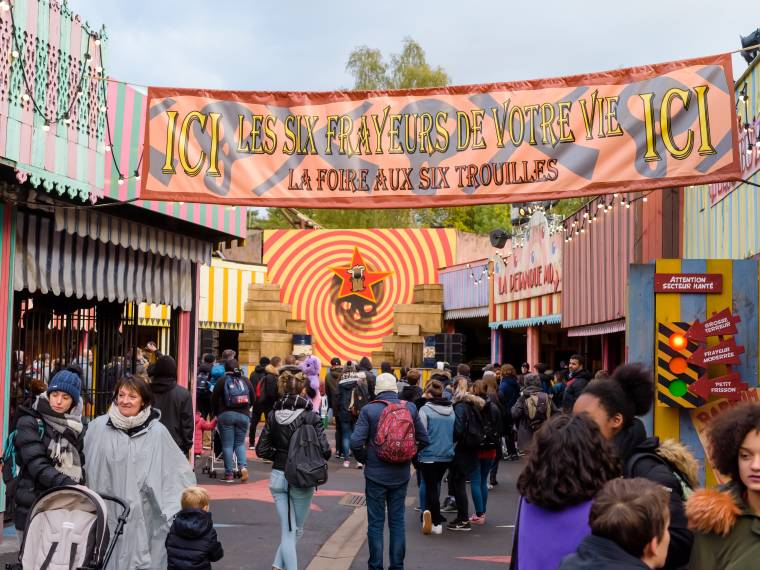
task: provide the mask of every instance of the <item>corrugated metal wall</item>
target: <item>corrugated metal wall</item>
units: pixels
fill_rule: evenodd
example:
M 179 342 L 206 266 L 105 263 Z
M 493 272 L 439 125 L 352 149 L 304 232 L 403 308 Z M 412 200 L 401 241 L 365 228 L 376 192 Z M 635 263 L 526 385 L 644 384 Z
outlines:
M 636 212 L 643 209 L 641 201 L 628 208 L 620 205 L 619 199 L 615 199 L 615 205 L 611 211 L 605 214 L 600 209 L 595 222 L 589 225 L 585 232 L 564 243 L 562 266 L 563 286 L 561 295 L 562 317 L 562 327 L 567 328 L 605 322 L 625 317 L 625 294 L 628 263 L 633 262 L 635 255 L 634 231 Z M 591 203 L 590 212 L 596 212 L 598 200 Z
M 487 307 L 489 303 L 489 290 L 490 284 L 483 271 L 487 266 L 486 262 L 473 263 L 469 269 L 465 266 L 441 270 L 439 274 L 439 280 L 444 289 L 444 310 L 449 310 L 482 307 Z M 475 285 L 476 278 L 481 280 L 479 284 Z
M 569 328 L 603 323 L 627 317 L 626 286 L 629 264 L 650 262 L 659 258 L 679 258 L 680 218 L 678 189 L 665 189 L 646 193 L 646 202 L 642 193 L 622 195 L 614 199 L 614 208 L 605 215 L 597 206 L 600 200 L 609 203 L 610 197 L 603 197 L 590 203 L 589 212 L 597 211 L 597 221 L 587 226 L 586 232 L 574 237 L 572 241 L 563 243 L 562 328 Z M 630 208 L 623 207 L 620 202 L 622 197 L 632 204 Z

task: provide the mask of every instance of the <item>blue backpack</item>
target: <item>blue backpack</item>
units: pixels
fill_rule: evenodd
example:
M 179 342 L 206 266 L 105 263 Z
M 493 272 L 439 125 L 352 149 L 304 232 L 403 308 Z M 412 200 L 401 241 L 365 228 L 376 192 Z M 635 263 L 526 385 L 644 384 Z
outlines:
M 250 393 L 247 385 L 241 376 L 237 375 L 227 374 L 224 379 L 224 387 L 225 405 L 229 408 L 246 408 L 250 406 Z
M 20 469 L 17 463 L 15 441 L 17 431 L 14 429 L 8 436 L 5 445 L 4 451 L 2 457 L 2 475 L 3 481 L 6 485 L 18 477 Z M 38 429 L 38 435 L 40 442 L 43 438 L 44 432 L 44 423 L 39 419 L 37 419 Z

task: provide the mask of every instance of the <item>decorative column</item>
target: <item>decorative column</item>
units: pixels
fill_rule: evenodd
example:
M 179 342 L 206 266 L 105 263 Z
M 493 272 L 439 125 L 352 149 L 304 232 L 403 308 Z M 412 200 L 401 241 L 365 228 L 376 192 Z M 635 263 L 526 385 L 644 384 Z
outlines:
M 0 390 L 0 408 L 2 415 L 2 442 L 6 440 L 8 432 L 11 378 L 13 322 L 14 292 L 13 285 L 16 232 L 16 211 L 14 207 L 0 202 L 0 349 L 0 370 L 2 386 Z M 5 486 L 0 480 L 0 512 L 5 511 Z
M 191 354 L 195 352 L 194 347 L 191 346 L 191 329 L 194 325 L 191 321 L 191 312 L 187 311 L 177 310 L 178 316 L 178 340 L 177 344 L 178 348 L 177 360 L 177 382 L 179 386 L 188 387 L 189 381 L 189 369 Z
M 601 337 L 602 361 L 602 368 L 607 370 L 608 372 L 612 372 L 610 362 L 610 334 L 603 334 Z
M 527 362 L 533 367 L 536 363 L 540 361 L 540 357 L 539 353 L 540 349 L 540 328 L 537 326 L 531 326 L 527 328 Z
M 491 363 L 502 363 L 502 357 L 503 353 L 502 348 L 502 334 L 500 329 L 496 328 L 491 330 Z

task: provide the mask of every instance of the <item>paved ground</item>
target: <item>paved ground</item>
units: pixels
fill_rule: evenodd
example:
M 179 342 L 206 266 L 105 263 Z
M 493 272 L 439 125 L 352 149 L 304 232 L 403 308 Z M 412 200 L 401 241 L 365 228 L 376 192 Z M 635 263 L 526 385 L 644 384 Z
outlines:
M 500 484 L 489 495 L 488 524 L 466 533 L 445 533 L 440 536 L 424 536 L 419 532 L 418 513 L 412 509 L 416 506 L 417 488 L 414 479 L 410 484 L 407 505 L 407 545 L 406 568 L 488 568 L 507 561 L 510 552 L 517 497 L 514 483 L 522 464 L 502 462 L 500 469 Z M 225 559 L 213 565 L 216 570 L 269 570 L 279 541 L 279 523 L 268 489 L 268 477 L 271 466 L 252 458 L 251 465 L 251 480 L 246 484 L 225 484 L 198 472 L 198 482 L 208 489 L 212 498 L 211 507 L 219 536 L 225 548 Z M 339 504 L 346 495 L 359 496 L 363 495 L 364 481 L 362 470 L 343 468 L 341 463 L 332 460 L 329 481 L 316 495 L 303 538 L 299 546 L 299 567 L 315 570 L 365 569 L 367 559 L 365 510 L 360 508 L 352 518 L 356 508 Z M 13 554 L 0 555 L 0 567 L 14 559 Z M 6 529 L 6 540 L 13 540 L 11 529 Z

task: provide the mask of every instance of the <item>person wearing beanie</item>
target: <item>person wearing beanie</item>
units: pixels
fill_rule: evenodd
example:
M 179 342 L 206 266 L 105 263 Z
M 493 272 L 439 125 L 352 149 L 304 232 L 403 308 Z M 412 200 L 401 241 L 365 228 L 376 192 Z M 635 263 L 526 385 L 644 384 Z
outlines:
M 42 493 L 56 486 L 85 484 L 84 457 L 82 452 L 84 429 L 82 418 L 81 378 L 75 371 L 65 367 L 53 376 L 46 391 L 39 394 L 30 407 L 20 406 L 17 414 L 15 443 L 16 457 L 19 473 L 15 496 L 15 525 L 21 541 L 31 506 Z
M 193 446 L 193 441 L 195 426 L 191 394 L 187 389 L 177 384 L 177 369 L 176 362 L 173 357 L 164 355 L 158 357 L 152 369 L 151 387 L 154 397 L 153 408 L 161 411 L 160 421 L 167 429 L 183 454 L 187 456 Z
M 381 373 L 375 381 L 376 399 L 363 406 L 350 440 L 350 447 L 357 461 L 365 464 L 364 472 L 368 522 L 369 568 L 384 568 L 384 524 L 386 508 L 388 515 L 390 568 L 403 568 L 405 549 L 405 502 L 410 474 L 411 461 L 403 463 L 387 463 L 378 457 L 374 442 L 381 414 L 389 404 L 402 404 L 397 391 L 396 377 L 387 373 Z M 404 402 L 414 424 L 416 444 L 419 452 L 429 444 L 427 431 L 420 419 L 416 405 L 411 402 Z

